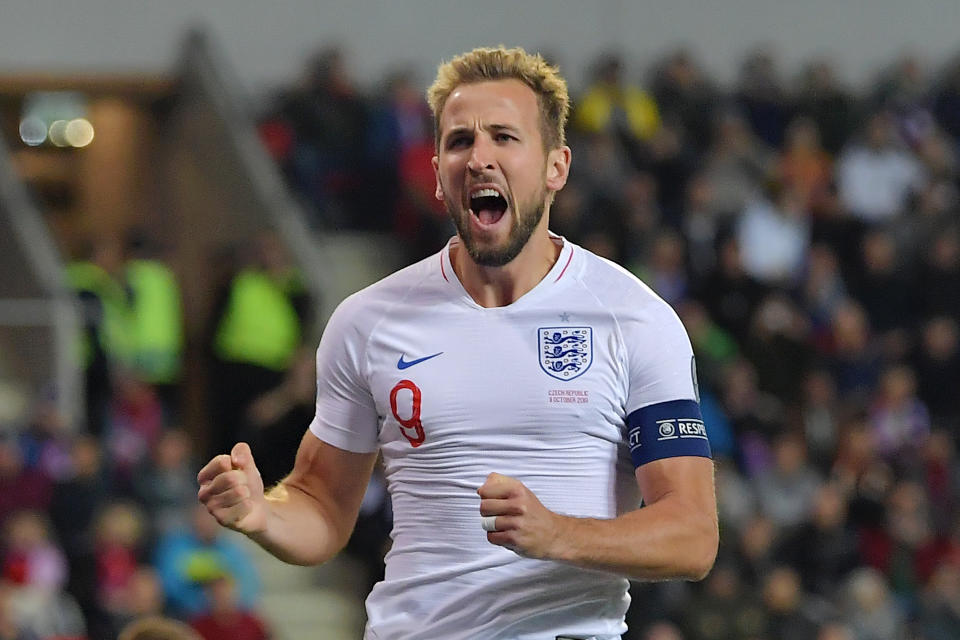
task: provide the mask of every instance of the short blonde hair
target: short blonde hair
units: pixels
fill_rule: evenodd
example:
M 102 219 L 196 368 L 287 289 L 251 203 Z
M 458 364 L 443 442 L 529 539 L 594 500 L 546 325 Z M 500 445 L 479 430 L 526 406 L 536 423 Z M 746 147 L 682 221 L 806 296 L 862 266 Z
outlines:
M 488 81 L 514 79 L 521 81 L 533 90 L 537 97 L 540 110 L 540 124 L 544 147 L 548 150 L 558 148 L 565 143 L 565 129 L 570 109 L 570 103 L 566 82 L 560 75 L 557 67 L 551 65 L 539 54 L 530 54 L 521 48 L 506 48 L 502 45 L 495 48 L 477 48 L 440 65 L 434 82 L 427 91 L 427 99 L 434 116 L 436 145 L 439 149 L 440 127 L 440 118 L 445 104 L 451 93 L 460 85 Z

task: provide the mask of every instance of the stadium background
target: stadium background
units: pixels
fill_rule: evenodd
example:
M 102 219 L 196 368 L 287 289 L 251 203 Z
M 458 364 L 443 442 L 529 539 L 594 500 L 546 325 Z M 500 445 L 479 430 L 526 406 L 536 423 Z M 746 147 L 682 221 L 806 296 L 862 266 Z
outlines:
M 390 516 L 374 481 L 350 553 L 321 569 L 286 569 L 229 534 L 208 545 L 203 523 L 189 513 L 197 463 L 241 435 L 255 440 L 275 477 L 288 461 L 276 443 L 294 441 L 310 415 L 310 350 L 336 301 L 388 271 L 438 248 L 449 228 L 429 203 L 429 132 L 419 98 L 438 61 L 476 45 L 504 42 L 544 52 L 569 78 L 574 99 L 574 180 L 557 203 L 554 228 L 633 269 L 678 309 L 695 344 L 718 467 L 723 549 L 713 576 L 701 584 L 635 585 L 630 638 L 960 639 L 960 474 L 955 461 L 960 389 L 957 143 L 960 135 L 959 4 L 948 0 L 778 3 L 738 0 L 711 3 L 533 2 L 437 7 L 425 2 L 237 4 L 43 1 L 0 5 L 0 518 L 3 532 L 0 631 L 4 637 L 111 637 L 129 619 L 157 609 L 190 620 L 218 611 L 199 624 L 208 638 L 229 632 L 236 608 L 258 618 L 278 638 L 359 637 L 362 595 L 376 577 Z M 286 351 L 250 353 L 238 290 L 248 284 L 271 301 Z M 174 278 L 158 308 L 136 308 L 143 265 Z M 156 368 L 158 342 L 183 368 Z

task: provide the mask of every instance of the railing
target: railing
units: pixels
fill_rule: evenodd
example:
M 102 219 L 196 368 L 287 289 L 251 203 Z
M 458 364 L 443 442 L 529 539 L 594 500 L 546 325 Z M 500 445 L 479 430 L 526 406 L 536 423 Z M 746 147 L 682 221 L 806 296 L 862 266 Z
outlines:
M 19 281 L 15 287 L 2 287 L 3 291 L 16 291 L 15 296 L 0 297 L 0 330 L 6 330 L 11 341 L 19 341 L 17 353 L 31 355 L 18 364 L 18 370 L 25 373 L 33 392 L 53 382 L 57 407 L 72 425 L 77 425 L 82 413 L 82 382 L 77 353 L 80 320 L 78 307 L 64 280 L 61 257 L 41 213 L 29 196 L 12 162 L 6 141 L 0 134 L 0 233 L 7 235 L 6 243 L 18 250 L 0 258 L 0 262 L 15 262 L 19 264 L 2 264 L 5 272 L 1 278 Z
M 183 48 L 180 76 L 184 82 L 189 83 L 192 91 L 200 91 L 223 123 L 227 138 L 244 170 L 246 179 L 267 224 L 280 234 L 302 271 L 309 291 L 321 307 L 317 316 L 317 325 L 329 315 L 329 310 L 323 307 L 330 304 L 329 296 L 323 294 L 331 288 L 328 278 L 332 272 L 318 242 L 318 232 L 310 228 L 300 205 L 292 198 L 275 162 L 268 154 L 260 140 L 246 97 L 240 94 L 240 84 L 226 60 L 209 36 L 201 30 L 193 30 L 187 35 Z M 311 339 L 317 340 L 321 326 L 311 327 Z

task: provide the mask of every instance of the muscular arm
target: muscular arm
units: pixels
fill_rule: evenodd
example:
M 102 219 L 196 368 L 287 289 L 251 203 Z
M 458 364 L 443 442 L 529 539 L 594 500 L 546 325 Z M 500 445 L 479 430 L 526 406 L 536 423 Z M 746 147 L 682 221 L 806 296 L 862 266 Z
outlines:
M 613 572 L 635 580 L 702 579 L 713 567 L 719 540 L 712 461 L 704 457 L 684 456 L 657 460 L 638 467 L 636 475 L 645 503 L 644 507 L 612 519 L 578 518 L 560 515 L 547 510 L 523 484 L 514 479 L 493 474 L 480 490 L 482 515 L 497 515 L 495 531 L 488 533 L 488 540 L 527 556 L 555 560 L 586 568 Z
M 333 557 L 346 545 L 356 521 L 360 506 L 376 457 L 376 453 L 355 453 L 339 449 L 320 440 L 308 431 L 301 442 L 293 472 L 265 495 L 248 446 L 242 444 L 235 447 L 230 456 L 217 456 L 198 475 L 201 487 L 198 495 L 221 524 L 242 532 L 279 559 L 294 564 L 309 565 L 322 563 Z

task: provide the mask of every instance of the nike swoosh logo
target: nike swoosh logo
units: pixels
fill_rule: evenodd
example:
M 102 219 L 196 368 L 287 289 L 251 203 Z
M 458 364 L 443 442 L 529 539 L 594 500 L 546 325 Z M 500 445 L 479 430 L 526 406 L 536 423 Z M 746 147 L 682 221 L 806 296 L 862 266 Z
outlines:
M 417 359 L 409 361 L 404 361 L 404 354 L 401 355 L 397 363 L 397 369 L 403 370 L 425 361 L 441 355 L 444 352 L 439 352 L 432 355 L 427 356 Z

